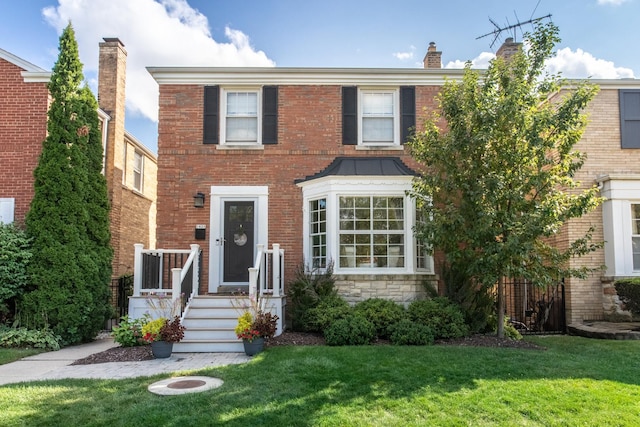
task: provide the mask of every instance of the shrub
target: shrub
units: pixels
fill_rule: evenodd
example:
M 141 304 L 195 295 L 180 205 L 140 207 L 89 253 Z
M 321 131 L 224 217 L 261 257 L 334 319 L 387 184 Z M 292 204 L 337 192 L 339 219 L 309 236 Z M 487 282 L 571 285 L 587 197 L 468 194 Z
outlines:
M 452 303 L 445 297 L 437 297 L 432 299 L 426 300 L 415 301 L 411 303 L 408 309 L 408 314 L 410 319 L 428 326 L 433 330 L 435 339 L 446 338 L 457 338 L 469 335 L 469 330 L 464 321 L 464 317 L 459 307 Z
M 300 320 L 300 325 L 302 330 L 310 332 L 323 332 L 336 321 L 344 318 L 352 313 L 352 309 L 346 301 L 341 297 L 337 295 L 325 298 L 320 301 L 317 306 L 307 310 Z
M 326 343 L 331 346 L 354 345 L 363 345 L 370 344 L 375 338 L 375 326 L 368 320 L 360 316 L 355 315 L 351 315 L 347 317 L 336 321 L 324 331 L 324 335 Z
M 11 348 L 35 348 L 51 350 L 55 351 L 60 349 L 61 338 L 49 330 L 30 330 L 26 328 L 16 328 L 0 327 L 0 347 Z
M 405 311 L 403 307 L 392 301 L 379 298 L 370 298 L 355 305 L 354 309 L 355 313 L 362 316 L 374 324 L 378 336 L 382 338 L 389 338 L 390 334 L 389 327 L 398 322 L 405 317 Z
M 511 339 L 517 341 L 522 339 L 523 338 L 521 334 L 510 321 L 510 319 L 506 316 L 505 315 L 504 322 L 504 334 L 505 338 Z
M 640 315 L 640 279 L 623 279 L 615 282 L 615 288 L 620 300 L 625 306 L 626 309 L 637 315 Z
M 330 262 L 323 272 L 319 269 L 314 269 L 310 270 L 304 266 L 299 266 L 296 270 L 294 279 L 288 285 L 288 293 L 291 300 L 292 330 L 305 330 L 306 316 L 308 311 L 318 305 L 322 300 L 335 297 L 337 293 L 333 276 L 333 264 Z
M 123 316 L 118 326 L 114 327 L 112 333 L 115 342 L 119 343 L 123 347 L 127 347 L 144 345 L 143 334 L 142 329 L 149 319 L 148 315 L 137 319 L 131 319 L 127 316 Z
M 434 335 L 432 330 L 429 326 L 419 323 L 417 323 L 405 318 L 394 324 L 389 327 L 391 344 L 398 345 L 429 345 L 434 343 Z
M 466 323 L 472 333 L 488 332 L 492 330 L 492 326 L 496 326 L 491 324 L 492 317 L 495 317 L 496 305 L 495 297 L 489 287 L 480 285 L 471 277 L 466 273 L 464 268 L 460 267 L 455 264 L 444 264 L 442 267 L 442 276 L 445 286 L 445 296 L 451 301 L 459 306 L 463 314 Z
M 0 222 L 0 320 L 7 316 L 15 307 L 15 300 L 21 296 L 28 284 L 29 278 L 27 271 L 27 266 L 31 257 L 30 242 L 24 231 L 12 224 L 4 224 Z

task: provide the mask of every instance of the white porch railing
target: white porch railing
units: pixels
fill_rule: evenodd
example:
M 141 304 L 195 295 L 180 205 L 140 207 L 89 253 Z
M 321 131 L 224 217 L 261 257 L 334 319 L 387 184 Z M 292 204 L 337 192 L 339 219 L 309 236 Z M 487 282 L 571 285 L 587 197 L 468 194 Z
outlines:
M 192 244 L 190 250 L 164 249 L 149 249 L 145 250 L 142 244 L 134 244 L 134 282 L 133 297 L 146 296 L 156 294 L 163 294 L 170 295 L 175 305 L 178 299 L 183 298 L 181 305 L 183 309 L 186 302 L 198 294 L 200 270 L 200 248 L 198 244 Z
M 280 248 L 280 244 L 273 244 L 271 249 L 265 249 L 264 245 L 258 243 L 256 259 L 254 266 L 249 268 L 249 297 L 258 295 L 259 297 L 266 296 L 279 297 L 284 294 L 284 250 Z

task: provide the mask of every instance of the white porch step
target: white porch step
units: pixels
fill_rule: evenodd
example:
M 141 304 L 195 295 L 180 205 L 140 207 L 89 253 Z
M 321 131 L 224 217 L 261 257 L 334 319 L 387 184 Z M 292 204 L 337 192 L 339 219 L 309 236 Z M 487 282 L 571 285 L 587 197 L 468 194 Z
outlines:
M 229 353 L 244 352 L 243 343 L 239 340 L 183 340 L 181 342 L 173 344 L 173 353 L 195 353 L 199 352 L 212 353 L 218 352 L 223 353 Z
M 237 297 L 229 296 L 198 296 L 191 300 L 182 323 L 186 328 L 184 337 L 181 342 L 174 344 L 173 351 L 177 353 L 194 352 L 244 352 L 243 343 L 236 337 L 234 329 L 237 324 L 237 320 L 241 312 L 236 306 Z

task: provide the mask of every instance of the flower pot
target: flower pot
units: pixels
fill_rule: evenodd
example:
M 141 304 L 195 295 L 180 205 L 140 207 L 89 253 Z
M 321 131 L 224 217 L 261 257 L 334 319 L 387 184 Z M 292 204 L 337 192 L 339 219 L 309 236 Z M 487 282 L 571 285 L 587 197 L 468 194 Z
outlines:
M 263 350 L 264 346 L 264 338 L 258 337 L 252 341 L 244 340 L 243 341 L 244 348 L 246 355 L 251 356 L 257 354 Z
M 155 358 L 167 358 L 171 356 L 173 344 L 172 342 L 160 341 L 155 341 L 151 343 L 152 353 Z

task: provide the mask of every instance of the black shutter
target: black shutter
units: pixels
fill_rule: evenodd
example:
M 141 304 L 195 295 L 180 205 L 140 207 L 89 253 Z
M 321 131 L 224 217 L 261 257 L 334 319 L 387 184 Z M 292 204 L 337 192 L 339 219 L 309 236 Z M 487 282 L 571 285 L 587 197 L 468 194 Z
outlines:
M 358 127 L 357 124 L 357 87 L 352 86 L 342 88 L 342 141 L 343 145 L 357 145 L 358 141 L 357 132 Z
M 619 90 L 620 115 L 621 125 L 621 148 L 640 148 L 640 90 Z
M 400 88 L 400 110 L 401 120 L 400 124 L 401 128 L 401 144 L 404 144 L 415 129 L 416 121 L 416 109 L 415 86 L 404 86 Z
M 219 86 L 205 86 L 204 91 L 204 115 L 203 138 L 203 144 L 218 144 L 219 134 Z
M 262 144 L 277 144 L 278 122 L 278 86 L 264 86 L 262 94 L 263 98 L 262 125 Z

